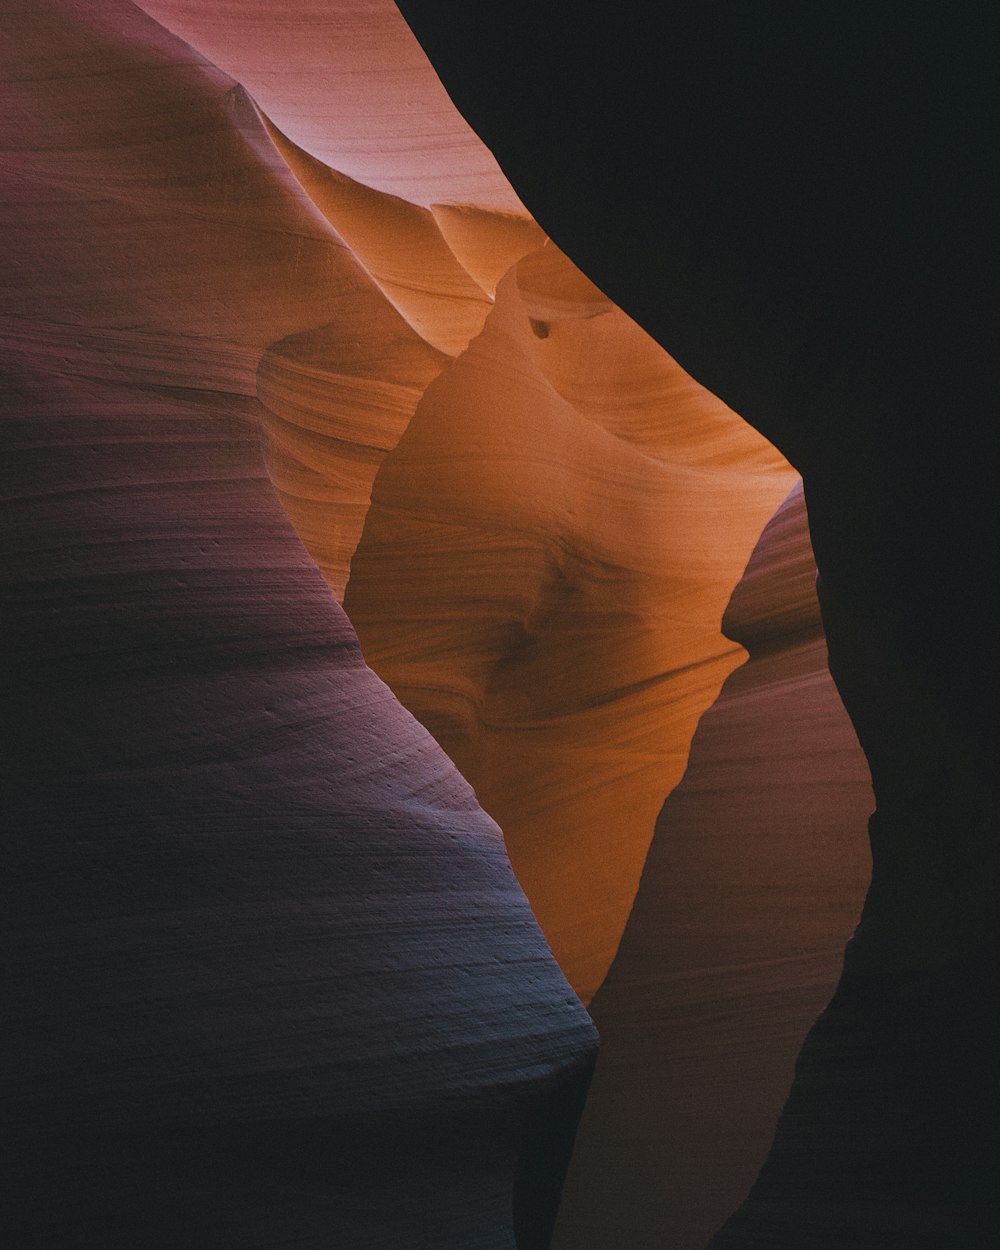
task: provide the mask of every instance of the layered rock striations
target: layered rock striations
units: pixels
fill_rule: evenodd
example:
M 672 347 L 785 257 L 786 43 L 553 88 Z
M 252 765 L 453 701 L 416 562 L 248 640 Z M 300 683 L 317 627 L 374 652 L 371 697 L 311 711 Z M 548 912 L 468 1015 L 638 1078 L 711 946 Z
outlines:
M 275 459 L 289 443 L 256 398 L 260 362 L 276 344 L 267 385 L 295 400 L 295 366 L 321 343 L 327 384 L 363 417 L 344 424 L 346 460 L 377 456 L 404 425 L 415 395 L 443 361 L 387 302 L 301 188 L 234 82 L 132 5 L 48 1 L 8 16 L 5 146 L 4 360 L 4 874 L 2 918 L 8 977 L 3 1036 L 4 1246 L 493 1246 L 544 1245 L 593 1052 L 594 1030 L 553 959 L 511 870 L 500 832 L 438 746 L 363 662 L 354 632 L 282 509 L 264 464 L 262 428 Z M 297 424 L 288 458 L 298 463 L 308 426 Z
M 402 5 L 457 100 L 518 188 L 455 110 L 398 11 L 387 3 L 46 0 L 5 16 L 3 337 L 6 651 L 5 705 L 6 947 L 17 963 L 4 1038 L 6 1245 L 540 1247 L 547 1245 L 594 1051 L 594 1031 L 571 986 L 592 1003 L 607 1040 L 555 1237 L 560 1248 L 641 1245 L 780 1247 L 992 1246 L 996 1241 L 995 954 L 995 733 L 989 689 L 996 656 L 980 593 L 984 544 L 995 539 L 989 428 L 980 418 L 993 373 L 988 337 L 991 180 L 981 149 L 988 111 L 989 29 L 815 9 L 786 20 L 740 8 Z M 866 766 L 827 673 L 797 470 L 803 471 L 833 673 L 872 768 L 874 879 L 832 1003 L 806 1038 L 785 1110 L 795 1051 L 834 986 L 865 886 Z
M 742 653 L 717 629 L 726 601 L 765 522 L 795 479 L 783 456 L 688 376 L 544 237 L 464 123 L 453 114 L 447 153 L 439 147 L 449 104 L 394 10 L 375 3 L 338 17 L 304 6 L 278 25 L 273 46 L 259 37 L 274 21 L 262 6 L 247 6 L 247 24 L 228 37 L 226 21 L 191 4 L 154 4 L 149 10 L 241 79 L 240 107 L 262 126 L 306 195 L 411 330 L 391 340 L 371 309 L 272 345 L 257 373 L 270 471 L 290 517 L 359 630 L 367 660 L 445 747 L 503 829 L 514 866 L 565 972 L 586 1000 L 601 982 L 621 936 L 660 805 L 682 774 L 693 729 Z M 384 83 L 390 66 L 427 120 L 422 149 L 401 149 L 396 87 Z M 319 76 L 336 71 L 336 86 L 323 90 Z M 366 118 L 359 100 L 381 101 Z
M 758 533 L 794 477 L 780 455 L 698 385 L 550 246 L 525 257 L 501 284 L 485 330 L 429 388 L 397 447 L 382 464 L 344 601 L 370 662 L 445 747 L 503 829 L 513 864 L 563 968 L 585 999 L 597 990 L 618 944 L 662 801 L 682 776 L 694 726 L 744 652 L 718 631 L 724 607 Z

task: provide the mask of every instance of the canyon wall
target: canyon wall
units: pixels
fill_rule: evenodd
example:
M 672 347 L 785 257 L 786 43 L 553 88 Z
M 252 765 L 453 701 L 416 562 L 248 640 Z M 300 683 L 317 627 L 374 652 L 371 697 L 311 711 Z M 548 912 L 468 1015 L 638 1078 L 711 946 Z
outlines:
M 385 298 L 301 188 L 236 84 L 131 4 L 45 2 L 5 15 L 4 291 L 3 785 L 5 993 L 1 1239 L 5 1246 L 484 1246 L 545 1245 L 594 1050 L 594 1029 L 554 960 L 511 870 L 500 832 L 440 748 L 364 663 L 354 632 L 282 508 L 265 466 L 263 436 L 278 438 L 256 396 L 262 359 L 294 371 L 302 345 L 332 344 L 325 382 L 365 418 L 350 427 L 346 460 L 377 457 L 442 361 Z
M 344 601 L 368 660 L 443 745 L 502 828 L 516 872 L 562 967 L 586 1001 L 601 983 L 621 937 L 662 800 L 682 777 L 695 725 L 745 652 L 719 632 L 722 614 L 756 537 L 795 476 L 781 457 L 723 405 L 705 393 L 552 247 L 527 256 L 501 284 L 484 332 L 427 391 L 405 433 L 380 470 Z
M 782 20 L 737 6 L 480 6 L 413 0 L 400 5 L 445 82 L 389 0 L 224 0 L 46 0 L 4 16 L 3 466 L 5 947 L 13 964 L 4 1035 L 5 1245 L 542 1249 L 549 1241 L 595 1055 L 587 1000 L 605 1039 L 554 1235 L 558 1250 L 653 1246 L 750 1248 L 993 1246 L 1000 1225 L 996 1201 L 995 643 L 981 588 L 996 536 L 991 337 L 994 168 L 985 158 L 993 27 L 816 8 Z
M 803 474 L 831 667 L 872 769 L 877 810 L 870 827 L 874 876 L 837 993 L 805 1044 L 772 1152 L 746 1205 L 712 1245 L 734 1247 L 991 1245 L 1000 1227 L 994 1178 L 1000 1149 L 994 1058 L 998 1033 L 993 972 L 1000 943 L 996 919 L 996 646 L 980 579 L 997 546 L 996 437 L 988 400 L 994 385 L 997 167 L 988 152 L 998 119 L 992 67 L 999 38 L 995 10 L 979 4 L 954 22 L 931 8 L 904 14 L 823 4 L 790 13 L 733 4 L 610 8 L 515 4 L 496 14 L 455 4 L 403 0 L 402 8 L 464 115 L 472 122 L 544 229 L 587 274 L 697 378 L 775 442 Z M 511 90 L 502 67 L 517 63 L 517 88 Z
M 792 1079 L 797 1052 L 839 977 L 843 951 L 861 912 L 870 866 L 865 824 L 873 802 L 867 764 L 829 673 L 801 486 L 797 484 L 767 527 L 726 611 L 722 629 L 749 650 L 749 662 L 729 676 L 718 699 L 699 723 L 684 778 L 664 805 L 617 960 L 590 1007 L 601 1033 L 601 1051 L 563 1202 L 557 1246 L 701 1249 L 750 1188 L 764 1160 Z

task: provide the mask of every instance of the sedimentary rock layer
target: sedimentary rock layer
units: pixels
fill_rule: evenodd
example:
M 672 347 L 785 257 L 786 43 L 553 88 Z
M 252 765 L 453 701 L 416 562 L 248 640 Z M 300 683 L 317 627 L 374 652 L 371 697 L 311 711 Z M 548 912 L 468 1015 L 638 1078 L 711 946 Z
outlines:
M 274 345 L 261 360 L 257 389 L 264 408 L 269 471 L 300 534 L 359 629 L 368 660 L 449 752 L 503 829 L 520 879 L 566 973 L 585 999 L 597 989 L 615 952 L 662 799 L 681 777 L 694 725 L 741 654 L 717 629 L 725 604 L 762 527 L 795 476 L 778 452 L 700 386 L 545 239 L 488 160 L 468 158 L 476 203 L 456 202 L 472 184 L 429 178 L 433 169 L 453 170 L 427 132 L 423 145 L 382 160 L 395 88 L 382 88 L 390 64 L 439 131 L 445 124 L 437 85 L 422 84 L 396 12 L 376 3 L 324 23 L 316 40 L 302 35 L 319 12 L 307 7 L 282 19 L 272 48 L 259 35 L 276 20 L 260 7 L 247 9 L 248 24 L 226 40 L 224 17 L 187 4 L 157 4 L 157 15 L 241 78 L 240 108 L 266 131 L 289 171 L 407 327 L 374 305 Z M 343 81 L 327 97 L 316 78 L 328 43 L 333 66 L 351 66 L 352 100 L 343 99 Z M 475 139 L 456 115 L 451 132 L 459 150 L 472 150 Z M 377 473 L 376 506 L 355 556 Z M 381 101 L 367 123 L 358 100 Z M 428 203 L 432 188 L 451 202 Z
M 344 441 L 381 450 L 415 391 L 441 363 L 380 294 L 297 183 L 232 81 L 130 4 L 43 2 L 8 16 L 11 58 L 5 95 L 5 249 L 4 594 L 4 955 L 18 964 L 5 995 L 3 1244 L 12 1246 L 485 1246 L 544 1245 L 593 1047 L 593 1028 L 555 963 L 510 868 L 500 833 L 438 746 L 363 663 L 354 633 L 284 513 L 265 469 L 256 389 L 259 361 L 274 343 L 269 386 L 289 385 L 303 342 L 338 343 L 332 325 L 365 327 L 365 346 L 339 350 L 328 381 L 370 414 Z
M 781 456 L 691 379 L 552 246 L 526 256 L 501 284 L 484 332 L 428 389 L 402 439 L 381 466 L 344 601 L 370 662 L 447 750 L 502 827 L 518 875 L 562 966 L 585 1000 L 598 988 L 618 945 L 662 800 L 682 776 L 694 727 L 744 653 L 718 630 L 725 604 L 762 526 L 794 477 Z

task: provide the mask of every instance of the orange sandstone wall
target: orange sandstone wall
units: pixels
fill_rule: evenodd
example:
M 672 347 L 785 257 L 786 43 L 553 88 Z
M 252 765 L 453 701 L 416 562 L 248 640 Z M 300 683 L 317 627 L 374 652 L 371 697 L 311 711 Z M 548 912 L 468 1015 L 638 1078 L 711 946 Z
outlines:
M 375 2 L 335 10 L 306 3 L 276 16 L 260 1 L 231 10 L 166 1 L 145 7 L 241 81 L 241 106 L 256 117 L 311 204 L 370 277 L 387 302 L 275 344 L 262 357 L 258 377 L 271 476 L 298 531 L 354 622 L 369 662 L 445 747 L 502 828 L 518 875 L 564 970 L 585 1000 L 601 985 L 628 916 L 659 807 L 682 776 L 694 727 L 743 653 L 718 631 L 722 613 L 760 532 L 796 476 L 768 442 L 699 386 L 543 237 L 479 141 L 455 112 L 393 5 Z M 393 336 L 384 329 L 391 306 L 406 323 Z
M 746 1189 L 778 1111 L 796 1041 L 823 998 L 856 905 L 857 863 L 826 827 L 831 778 L 865 806 L 864 775 L 825 676 L 798 503 L 785 504 L 719 628 L 760 532 L 796 477 L 767 441 L 691 378 L 548 241 L 453 107 L 392 4 L 43 2 L 10 18 L 17 36 L 5 104 L 8 226 L 17 242 L 5 257 L 8 481 L 15 503 L 8 577 L 21 664 L 6 695 L 25 728 L 13 754 L 21 889 L 8 916 L 52 930 L 72 919 L 66 942 L 36 951 L 28 1017 L 43 1074 L 14 1091 L 23 1187 L 43 1162 L 35 1212 L 57 1245 L 77 1215 L 45 1213 L 63 1167 L 109 1239 L 159 1227 L 165 1247 L 241 1233 L 271 1247 L 298 1220 L 300 1239 L 421 1237 L 436 1247 L 544 1245 L 591 1055 L 592 1035 L 513 879 L 492 816 L 547 941 L 577 993 L 590 1000 L 628 938 L 594 1007 L 608 1042 L 558 1235 L 568 1247 L 707 1235 Z M 754 870 L 781 876 L 781 899 L 815 897 L 791 846 L 782 766 L 799 774 L 812 761 L 817 846 L 844 889 L 838 906 L 773 933 L 759 907 L 773 886 L 742 875 L 741 836 L 766 847 Z M 132 1206 L 102 1209 L 95 1118 L 100 1104 L 119 1168 L 135 1155 Z M 303 1212 L 301 1176 L 329 1156 L 339 1179 Z M 750 612 L 762 560 L 791 572 Z M 368 662 L 447 751 L 468 783 L 360 659 L 352 622 Z M 749 1018 L 758 1066 L 749 1079 L 734 1011 Z M 375 1124 L 353 1161 L 337 1145 L 360 1121 Z M 259 1188 L 282 1158 L 291 1169 L 288 1192 Z M 67 1027 L 61 1052 L 45 1030 L 56 999 Z M 352 1212 L 331 1231 L 328 1203 Z M 178 939 L 176 909 L 194 917 Z
M 513 864 L 561 964 L 586 1000 L 601 984 L 628 916 L 659 807 L 683 774 L 694 726 L 744 652 L 719 632 L 722 612 L 760 530 L 794 479 L 793 472 L 765 441 L 687 376 L 551 245 L 524 258 L 501 284 L 484 333 L 429 388 L 401 441 L 380 468 L 363 538 L 354 559 L 345 601 L 369 661 L 443 744 L 504 831 Z

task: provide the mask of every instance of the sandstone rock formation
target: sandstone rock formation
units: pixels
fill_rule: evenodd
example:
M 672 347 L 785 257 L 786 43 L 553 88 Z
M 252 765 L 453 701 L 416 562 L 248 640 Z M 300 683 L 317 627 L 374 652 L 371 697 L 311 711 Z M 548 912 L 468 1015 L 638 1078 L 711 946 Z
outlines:
M 719 698 L 699 723 L 685 777 L 664 806 L 619 954 L 591 1009 L 602 1035 L 601 1052 L 563 1202 L 557 1246 L 701 1249 L 750 1188 L 765 1157 L 803 1039 L 832 992 L 840 971 L 843 947 L 857 923 L 871 866 L 864 827 L 873 801 L 865 758 L 829 674 L 800 484 L 769 523 L 727 609 L 723 630 L 750 650 L 750 662 L 729 677 Z
M 258 119 L 312 203 L 414 332 L 390 341 L 387 330 L 345 317 L 274 345 L 261 360 L 257 391 L 264 407 L 269 469 L 291 519 L 334 590 L 346 600 L 369 662 L 444 746 L 502 828 L 518 875 L 565 972 L 586 1001 L 600 984 L 618 944 L 660 806 L 683 772 L 693 727 L 742 653 L 718 632 L 726 601 L 765 522 L 795 477 L 781 455 L 685 373 L 544 238 L 472 135 L 450 108 L 426 64 L 414 58 L 395 10 L 378 3 L 321 23 L 318 39 L 305 36 L 320 9 L 297 10 L 270 43 L 259 35 L 274 22 L 264 5 L 246 7 L 247 23 L 227 37 L 227 19 L 192 4 L 156 3 L 149 10 L 240 78 L 247 125 Z M 401 138 L 386 67 L 404 78 L 411 100 L 464 156 L 442 164 L 451 181 L 430 175 L 441 159 L 437 146 L 384 153 Z M 352 565 L 377 473 L 377 504 Z M 446 370 L 411 421 L 423 389 Z M 279 128 L 292 126 L 308 152 Z M 338 86 L 322 87 L 334 69 Z
M 996 532 L 990 422 L 994 167 L 982 154 L 992 121 L 992 23 L 815 6 L 780 15 L 739 6 L 402 3 L 457 102 L 511 176 L 463 120 L 390 1 L 41 0 L 4 13 L 4 527 L 3 825 L 8 855 L 0 913 L 13 968 L 3 1031 L 3 1245 L 505 1250 L 546 1247 L 593 1059 L 594 1030 L 571 987 L 590 1000 L 606 1040 L 555 1236 L 559 1250 L 643 1245 L 736 1250 L 992 1247 L 998 1238 L 997 1161 L 994 631 L 980 591 Z M 873 771 L 873 880 L 834 1000 L 793 1056 L 832 991 L 865 888 L 866 764 L 827 674 L 797 469 L 803 472 L 833 673 Z
M 718 631 L 724 607 L 758 533 L 794 476 L 780 456 L 732 413 L 700 388 L 557 252 L 552 247 L 530 254 L 501 284 L 486 329 L 429 389 L 396 449 L 382 464 L 344 601 L 371 664 L 445 747 L 503 829 L 513 864 L 560 963 L 585 1000 L 598 988 L 618 944 L 662 800 L 682 776 L 696 722 L 744 653 Z
M 262 425 L 277 455 L 283 434 L 256 401 L 258 366 L 270 349 L 269 393 L 293 394 L 296 360 L 318 342 L 341 344 L 327 381 L 364 415 L 345 440 L 375 455 L 405 423 L 408 403 L 442 362 L 387 302 L 309 200 L 232 81 L 131 4 L 49 0 L 6 16 L 5 156 L 4 349 L 4 844 L 2 919 L 6 962 L 3 1043 L 3 1194 L 0 1239 L 5 1246 L 484 1246 L 545 1245 L 594 1045 L 593 1027 L 556 965 L 510 868 L 500 833 L 441 750 L 363 663 L 354 633 L 282 510 L 261 456 Z
M 871 766 L 878 811 L 871 824 L 873 881 L 837 994 L 806 1044 L 771 1156 L 746 1206 L 712 1244 L 731 1247 L 993 1246 L 1000 1231 L 995 1179 L 1000 1156 L 995 1058 L 999 1031 L 993 981 L 1000 940 L 996 918 L 996 647 L 980 580 L 997 542 L 995 429 L 986 409 L 995 374 L 997 166 L 988 153 L 997 122 L 994 68 L 998 34 L 995 9 L 977 4 L 954 21 L 932 6 L 897 14 L 879 6 L 748 7 L 739 4 L 602 7 L 514 4 L 493 12 L 446 1 L 405 0 L 401 5 L 459 106 L 485 140 L 545 231 L 691 373 L 775 442 L 803 474 L 832 669 Z M 500 67 L 517 63 L 517 90 L 511 91 Z

